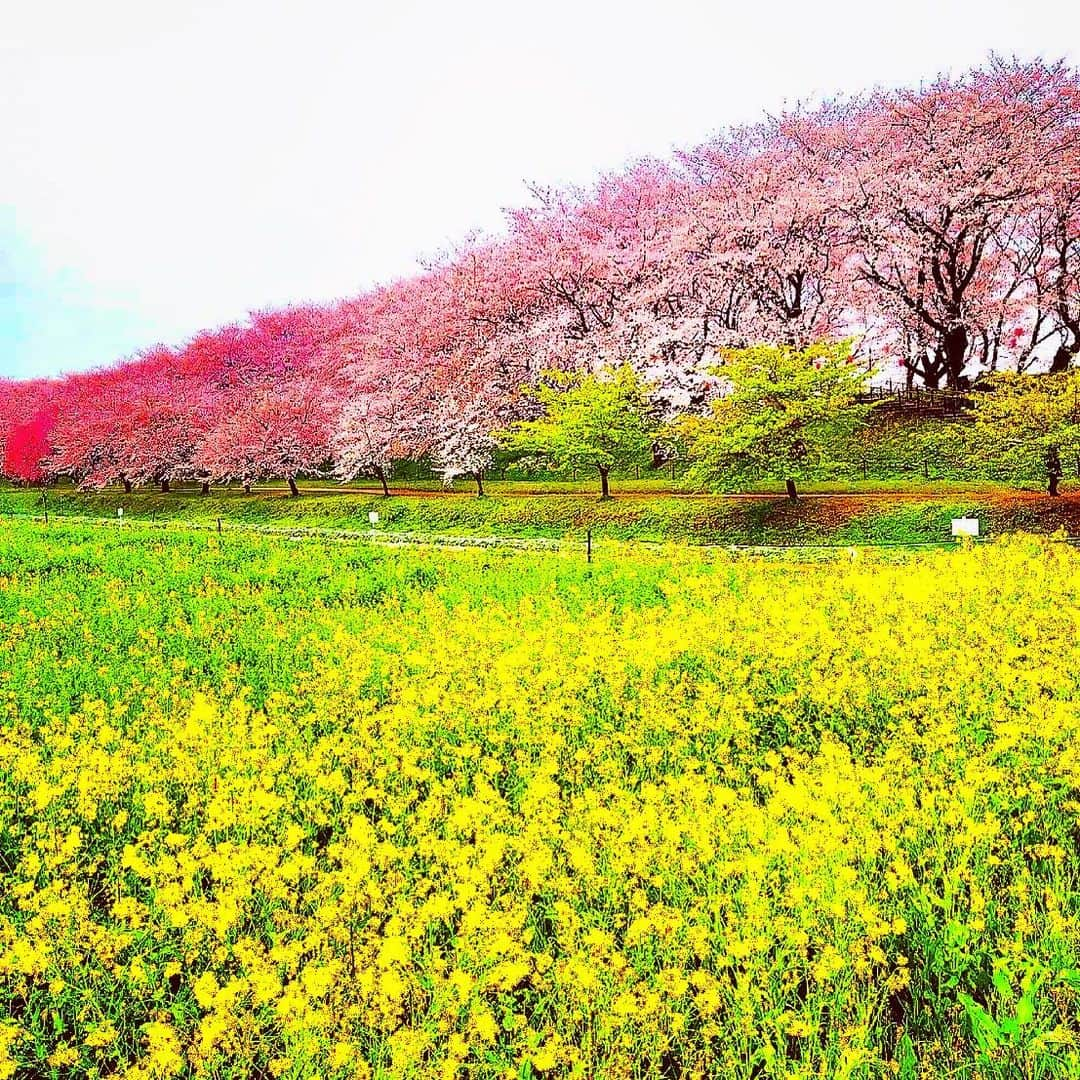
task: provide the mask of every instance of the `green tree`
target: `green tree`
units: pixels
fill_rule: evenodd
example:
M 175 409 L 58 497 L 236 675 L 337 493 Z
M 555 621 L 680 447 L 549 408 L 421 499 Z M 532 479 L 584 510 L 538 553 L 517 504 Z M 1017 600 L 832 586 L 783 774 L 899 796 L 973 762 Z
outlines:
M 805 349 L 765 344 L 725 351 L 716 370 L 724 388 L 707 416 L 684 418 L 680 427 L 691 463 L 689 482 L 707 488 L 725 480 L 757 481 L 766 478 L 783 478 L 789 499 L 797 500 L 797 480 L 818 471 L 829 458 L 843 453 L 863 423 L 869 406 L 857 402 L 858 395 L 865 387 L 869 372 L 853 360 L 850 341 L 816 344 Z
M 601 499 L 610 499 L 609 475 L 612 468 L 630 465 L 643 459 L 655 438 L 659 426 L 653 415 L 648 385 L 627 365 L 595 373 L 544 371 L 540 384 L 530 392 L 545 412 L 538 418 L 520 422 L 504 435 L 504 444 L 508 449 L 542 454 L 560 468 L 576 467 L 597 469 L 601 482 Z
M 1056 496 L 1063 472 L 1061 452 L 1080 450 L 1080 372 L 1035 376 L 1001 372 L 988 381 L 985 390 L 973 395 L 975 401 L 974 422 L 957 434 L 967 443 L 970 464 L 980 473 L 1002 475 L 1013 478 L 1045 475 L 1049 494 Z

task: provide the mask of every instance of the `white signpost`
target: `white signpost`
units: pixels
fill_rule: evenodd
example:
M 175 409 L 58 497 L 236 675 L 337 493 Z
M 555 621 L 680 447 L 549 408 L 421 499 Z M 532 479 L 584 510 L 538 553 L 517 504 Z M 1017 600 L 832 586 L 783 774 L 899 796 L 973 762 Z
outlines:
M 379 520 L 379 516 L 378 512 L 374 511 L 370 511 L 368 516 L 370 524 L 373 528 L 377 524 Z
M 964 517 L 951 520 L 951 531 L 953 537 L 978 537 L 980 534 L 980 523 L 978 517 Z

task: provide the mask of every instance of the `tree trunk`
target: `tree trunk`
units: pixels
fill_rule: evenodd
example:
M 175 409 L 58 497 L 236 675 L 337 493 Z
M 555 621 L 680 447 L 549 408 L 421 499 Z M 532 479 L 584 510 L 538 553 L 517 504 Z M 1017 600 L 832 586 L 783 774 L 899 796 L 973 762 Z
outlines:
M 946 386 L 953 389 L 959 388 L 961 375 L 967 358 L 968 338 L 967 329 L 963 326 L 956 326 L 947 331 L 942 339 L 942 344 L 946 366 Z
M 483 483 L 483 478 L 484 474 L 482 470 L 474 473 L 473 475 L 477 484 L 477 496 L 482 498 L 485 494 Z
M 1080 352 L 1080 336 L 1077 337 L 1072 344 L 1062 343 L 1057 349 L 1052 359 L 1049 371 L 1053 374 L 1069 371 L 1073 360 Z
M 243 489 L 246 494 L 251 494 L 251 484 L 248 482 L 243 482 Z
M 383 490 L 383 495 L 387 498 L 390 494 L 384 469 L 381 467 L 377 467 L 375 471 L 377 477 L 381 483 Z
M 201 487 L 201 494 L 205 496 L 210 494 L 210 486 L 208 481 L 203 481 Z
M 299 497 L 300 493 L 294 477 L 288 477 L 288 484 L 291 496 L 295 497 Z
M 611 498 L 609 487 L 609 468 L 597 466 L 601 480 L 601 500 L 607 500 Z
M 130 494 L 132 493 L 133 487 L 132 481 L 124 477 L 122 481 L 125 493 Z
M 790 501 L 794 502 L 798 501 L 798 495 L 795 480 L 789 478 L 785 481 L 787 497 Z
M 160 483 L 161 492 L 166 493 L 170 492 L 170 485 L 168 479 L 162 479 Z
M 1058 487 L 1063 475 L 1063 469 L 1061 464 L 1059 448 L 1055 446 L 1050 446 L 1047 451 L 1045 460 L 1047 471 L 1049 496 L 1055 496 L 1059 494 Z

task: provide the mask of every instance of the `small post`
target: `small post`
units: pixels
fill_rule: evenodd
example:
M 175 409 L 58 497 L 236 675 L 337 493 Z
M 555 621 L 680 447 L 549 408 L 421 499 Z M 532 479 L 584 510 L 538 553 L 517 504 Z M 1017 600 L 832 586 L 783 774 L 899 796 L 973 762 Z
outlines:
M 220 517 L 217 520 L 217 531 L 220 536 L 222 532 L 222 523 Z
M 48 526 L 49 520 L 47 497 L 47 485 L 43 484 L 42 491 L 42 497 L 44 517 L 44 523 Z
M 591 563 L 592 548 L 591 541 L 591 528 L 587 530 L 587 562 Z

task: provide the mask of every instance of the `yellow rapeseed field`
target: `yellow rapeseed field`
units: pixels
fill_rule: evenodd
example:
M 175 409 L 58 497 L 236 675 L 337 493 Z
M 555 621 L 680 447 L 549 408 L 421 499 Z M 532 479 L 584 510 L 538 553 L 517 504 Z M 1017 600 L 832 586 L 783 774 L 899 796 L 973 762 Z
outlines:
M 1080 552 L 1026 537 L 955 551 L 794 561 L 609 546 L 591 567 L 576 553 L 382 551 L 357 545 L 5 525 L 0 551 L 0 1077 L 67 1077 L 812 1078 L 1080 1077 Z

